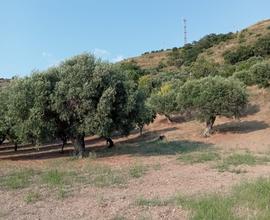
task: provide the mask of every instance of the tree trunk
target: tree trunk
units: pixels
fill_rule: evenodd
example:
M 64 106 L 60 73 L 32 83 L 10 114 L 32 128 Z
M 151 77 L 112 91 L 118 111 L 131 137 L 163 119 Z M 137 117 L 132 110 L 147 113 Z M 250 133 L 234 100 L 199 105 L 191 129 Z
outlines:
M 65 137 L 60 139 L 62 140 L 62 141 L 61 152 L 62 153 L 64 153 L 64 146 L 65 146 L 67 142 L 67 138 Z
M 85 149 L 84 134 L 79 134 L 81 135 L 76 135 L 75 137 L 71 138 L 72 143 L 74 147 L 74 152 L 75 156 L 84 157 L 85 155 Z
M 142 137 L 143 131 L 143 126 L 139 126 L 140 137 L 141 135 Z
M 204 132 L 203 131 L 203 136 L 205 137 L 209 137 L 211 135 L 214 123 L 216 119 L 216 116 L 211 116 L 206 122 L 206 128 Z
M 4 140 L 5 142 L 6 136 L 2 136 L 0 139 L 0 145 L 3 144 Z
M 18 147 L 17 143 L 14 143 L 14 151 L 16 152 L 18 148 Z
M 109 144 L 108 148 L 110 148 L 114 146 L 114 143 L 110 137 L 105 137 L 105 139 L 107 143 L 108 144 Z

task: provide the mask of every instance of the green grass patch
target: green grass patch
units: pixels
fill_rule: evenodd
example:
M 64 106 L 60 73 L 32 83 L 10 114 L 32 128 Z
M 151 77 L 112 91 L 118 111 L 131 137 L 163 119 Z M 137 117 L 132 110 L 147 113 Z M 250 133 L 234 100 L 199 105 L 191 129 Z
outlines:
M 238 186 L 235 187 L 233 192 L 233 196 L 236 201 L 236 206 L 240 207 L 242 206 L 246 207 L 244 212 L 242 214 L 243 219 L 247 219 L 248 217 L 253 216 L 252 219 L 270 219 L 270 205 L 269 207 L 270 201 L 270 179 L 266 179 L 260 178 L 262 179 L 259 179 L 254 182 L 249 182 L 243 183 Z
M 208 151 L 204 151 L 206 152 L 196 152 L 184 154 L 180 155 L 177 159 L 182 161 L 186 163 L 192 164 L 197 163 L 202 163 L 211 161 L 215 161 L 220 159 L 220 155 L 216 152 Z
M 170 199 L 165 200 L 157 199 L 145 199 L 141 198 L 135 201 L 137 205 L 145 206 L 149 206 L 172 205 L 179 206 L 190 211 L 190 219 L 197 220 L 207 220 L 211 219 L 214 220 L 218 219 L 220 220 L 253 219 L 267 220 L 270 219 L 270 178 L 261 178 L 257 180 L 252 182 L 245 182 L 238 185 L 233 188 L 230 194 L 225 195 L 217 194 L 204 195 L 197 197 L 185 197 L 178 195 Z
M 43 173 L 42 177 L 42 181 L 46 184 L 52 186 L 56 186 L 63 185 L 64 183 L 64 179 L 66 174 L 65 172 L 61 172 L 55 169 L 56 170 L 51 170 L 47 171 L 44 173 Z
M 204 150 L 210 147 L 211 145 L 200 142 L 186 141 L 139 141 L 135 144 L 132 144 L 122 145 L 114 148 L 97 150 L 96 152 L 99 157 L 118 155 L 125 154 L 132 154 L 133 156 L 146 155 L 150 156 L 161 155 L 175 155 L 181 153 L 186 153 L 196 151 Z
M 232 220 L 236 219 L 233 212 L 232 208 L 234 203 L 232 199 L 229 197 L 225 197 L 218 195 L 210 195 L 204 197 L 192 199 L 188 199 L 183 202 L 182 203 L 183 207 L 187 208 L 192 211 L 191 212 L 191 219 L 196 220 L 211 220 L 209 219 L 216 220 L 216 219 L 223 220 Z
M 184 197 L 180 195 L 177 195 L 168 199 L 159 199 L 161 198 L 147 199 L 141 197 L 135 201 L 135 204 L 139 206 L 146 206 L 150 207 L 157 206 L 163 206 L 172 205 L 177 207 L 181 207 L 190 211 L 190 219 L 195 220 L 240 220 L 251 219 L 266 220 L 270 219 L 270 179 L 264 179 L 262 178 L 252 182 L 244 182 L 234 187 L 229 195 L 216 194 L 204 195 L 196 197 Z
M 216 166 L 217 168 L 220 172 L 229 171 L 231 172 L 236 171 L 238 171 L 234 168 L 241 165 L 246 165 L 251 166 L 259 164 L 263 164 L 270 161 L 269 160 L 270 158 L 265 156 L 257 156 L 250 153 L 244 153 L 242 154 L 238 153 L 234 153 L 227 157 L 226 157 Z
M 25 201 L 27 204 L 34 203 L 40 200 L 41 197 L 39 193 L 38 192 L 34 192 L 32 191 L 28 193 L 25 198 Z
M 145 174 L 147 170 L 147 167 L 141 164 L 135 164 L 130 167 L 129 168 L 129 175 L 134 178 L 139 178 Z
M 87 167 L 86 170 L 83 175 L 79 177 L 83 183 L 93 185 L 97 187 L 121 187 L 126 186 L 126 185 L 131 178 L 139 178 L 146 174 L 148 167 L 144 165 L 139 163 L 136 163 L 126 168 L 112 168 L 108 166 L 102 165 L 94 165 L 92 164 Z
M 120 169 L 113 169 L 107 166 L 93 165 L 91 166 L 89 166 L 87 170 L 87 174 L 85 176 L 86 183 L 89 183 L 95 186 L 100 187 L 119 186 L 123 186 L 127 183 L 127 179 L 125 173 Z
M 19 189 L 26 188 L 30 186 L 32 181 L 32 177 L 34 173 L 33 170 L 26 169 L 22 169 L 8 174 L 6 176 L 0 177 L 0 187 L 2 187 L 6 189 Z

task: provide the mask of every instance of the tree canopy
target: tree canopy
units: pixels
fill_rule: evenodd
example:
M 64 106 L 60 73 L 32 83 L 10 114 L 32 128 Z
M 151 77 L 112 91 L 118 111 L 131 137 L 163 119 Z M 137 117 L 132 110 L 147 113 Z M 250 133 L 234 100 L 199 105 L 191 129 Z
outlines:
M 247 103 L 247 94 L 244 87 L 240 82 L 236 80 L 231 78 L 227 79 L 218 76 L 216 77 L 208 77 L 196 80 L 191 80 L 186 82 L 181 88 L 177 97 L 178 108 L 184 111 L 189 111 L 193 112 L 198 119 L 205 122 L 207 127 L 204 133 L 205 137 L 210 134 L 214 123 L 217 116 L 234 117 L 240 117 L 242 111 L 245 107 Z
M 84 154 L 85 148 L 84 139 L 85 135 L 97 135 L 108 138 L 115 132 L 126 135 L 137 125 L 143 126 L 143 124 L 151 122 L 150 116 L 142 119 L 142 112 L 146 113 L 150 109 L 145 107 L 136 83 L 126 75 L 121 67 L 102 62 L 89 54 L 83 54 L 74 57 L 63 62 L 60 65 L 41 72 L 35 72 L 31 76 L 20 79 L 14 79 L 8 89 L 9 95 L 5 97 L 1 92 L 1 98 L 7 98 L 5 109 L 0 111 L 0 118 L 6 118 L 0 122 L 4 123 L 8 118 L 12 119 L 12 125 L 9 125 L 8 136 L 13 131 L 16 142 L 31 142 L 37 144 L 60 139 L 64 142 L 70 138 L 75 148 L 75 154 L 80 155 Z M 1 124 L 0 136 L 4 137 L 7 132 L 3 131 L 6 127 Z

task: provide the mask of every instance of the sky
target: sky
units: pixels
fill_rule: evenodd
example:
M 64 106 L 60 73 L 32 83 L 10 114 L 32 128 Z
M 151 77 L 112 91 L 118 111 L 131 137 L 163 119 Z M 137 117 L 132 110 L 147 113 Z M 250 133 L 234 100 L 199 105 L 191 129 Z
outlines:
M 98 57 L 111 62 L 116 62 L 126 58 L 137 56 L 147 51 L 183 46 L 184 41 L 183 26 L 183 18 L 187 18 L 187 40 L 191 42 L 211 33 L 225 33 L 240 30 L 259 21 L 270 17 L 270 0 L 264 0 L 0 0 L 0 78 L 9 78 L 16 75 L 21 76 L 29 75 L 34 70 L 43 70 L 60 62 L 72 56 L 85 52 L 92 53 Z

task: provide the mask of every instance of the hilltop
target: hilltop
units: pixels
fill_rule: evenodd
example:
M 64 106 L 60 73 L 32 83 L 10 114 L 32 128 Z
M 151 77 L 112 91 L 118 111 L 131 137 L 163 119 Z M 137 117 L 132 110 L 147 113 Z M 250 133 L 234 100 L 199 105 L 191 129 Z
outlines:
M 183 50 L 188 49 L 194 45 L 199 45 L 202 50 L 197 54 L 196 59 L 201 58 L 212 61 L 219 64 L 225 64 L 224 55 L 227 51 L 234 51 L 240 47 L 253 46 L 257 40 L 265 37 L 269 37 L 270 33 L 270 18 L 259 22 L 238 32 L 234 33 L 222 34 L 211 34 L 207 35 L 198 41 L 193 42 L 183 47 L 178 48 L 174 48 L 163 50 L 157 51 L 147 52 L 139 56 L 127 59 L 122 62 L 135 62 L 139 66 L 144 69 L 158 69 L 162 71 L 174 71 L 178 69 L 171 61 L 171 57 L 174 56 L 173 52 L 179 51 Z M 214 39 L 213 44 L 214 45 L 210 45 L 205 41 Z M 220 36 L 222 37 L 219 39 L 215 39 L 216 38 Z

